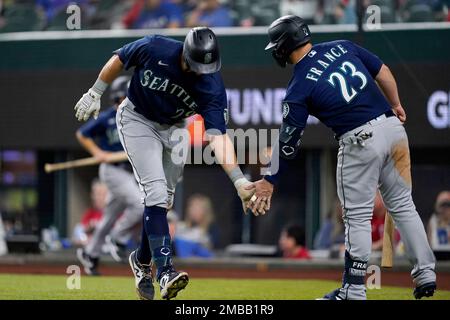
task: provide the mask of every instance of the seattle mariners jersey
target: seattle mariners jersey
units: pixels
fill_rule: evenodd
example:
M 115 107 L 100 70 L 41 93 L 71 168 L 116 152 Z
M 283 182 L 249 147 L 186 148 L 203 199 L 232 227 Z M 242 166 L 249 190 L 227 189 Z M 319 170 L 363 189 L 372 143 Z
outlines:
M 113 106 L 107 110 L 100 113 L 97 120 L 92 119 L 82 126 L 80 127 L 80 131 L 83 136 L 88 137 L 96 141 L 96 142 L 101 149 L 105 151 L 114 152 L 123 151 L 123 148 L 119 138 L 117 130 L 115 116 L 116 118 L 116 110 Z
M 206 129 L 218 129 L 222 134 L 226 131 L 225 116 L 225 111 L 227 103 L 225 88 L 220 73 L 197 75 L 192 72 L 183 72 L 181 68 L 181 56 L 183 48 L 183 43 L 166 37 L 156 35 L 146 37 L 128 44 L 116 51 L 125 68 L 136 67 L 128 91 L 128 99 L 136 106 L 135 111 L 144 116 L 148 119 L 163 124 L 175 124 L 192 115 L 197 113 L 203 116 Z
M 377 56 L 349 41 L 341 40 L 314 45 L 308 54 L 295 65 L 293 77 L 289 83 L 285 99 L 283 103 L 283 110 L 284 122 L 302 130 L 305 126 L 309 114 L 315 116 L 334 131 L 338 136 L 363 124 L 383 114 L 391 109 L 390 105 L 375 83 L 374 79 L 378 73 L 383 63 Z

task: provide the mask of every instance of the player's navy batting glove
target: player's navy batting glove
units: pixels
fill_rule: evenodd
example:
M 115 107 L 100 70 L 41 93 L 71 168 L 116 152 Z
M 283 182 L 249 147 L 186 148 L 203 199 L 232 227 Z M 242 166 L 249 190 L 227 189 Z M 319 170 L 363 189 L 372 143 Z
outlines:
M 97 119 L 100 109 L 101 104 L 100 103 L 101 95 L 93 90 L 94 89 L 89 89 L 87 93 L 85 93 L 75 106 L 76 113 L 75 116 L 79 121 L 87 121 L 92 113 L 95 120 Z

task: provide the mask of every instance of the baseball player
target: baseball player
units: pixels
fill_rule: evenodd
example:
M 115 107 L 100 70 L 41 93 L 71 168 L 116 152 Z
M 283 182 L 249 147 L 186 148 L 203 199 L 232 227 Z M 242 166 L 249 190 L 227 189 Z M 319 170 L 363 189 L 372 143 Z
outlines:
M 148 36 L 128 44 L 117 50 L 111 59 L 106 63 L 93 87 L 82 97 L 75 107 L 77 120 L 87 120 L 91 114 L 97 116 L 100 106 L 100 97 L 108 85 L 119 75 L 122 70 L 134 67 L 134 71 L 127 96 L 119 107 L 116 119 L 120 138 L 134 171 L 135 177 L 141 187 L 144 206 L 142 238 L 140 247 L 129 256 L 130 265 L 134 274 L 137 292 L 141 299 L 153 299 L 154 295 L 151 260 L 156 268 L 156 278 L 159 284 L 162 299 L 171 299 L 188 284 L 188 273 L 176 271 L 172 264 L 171 239 L 169 233 L 166 214 L 168 209 L 172 206 L 176 183 L 181 175 L 186 159 L 175 159 L 180 149 L 187 150 L 189 139 L 173 139 L 174 135 L 184 127 L 184 119 L 197 113 L 203 117 L 210 145 L 217 159 L 234 184 L 245 206 L 254 190 L 246 190 L 251 184 L 244 176 L 237 163 L 232 142 L 226 134 L 226 93 L 220 73 L 221 61 L 216 36 L 209 28 L 199 27 L 189 31 L 183 43 L 163 36 L 156 35 Z
M 337 169 L 337 181 L 338 195 L 342 206 L 345 225 L 345 266 L 342 287 L 326 295 L 323 299 L 337 300 L 350 299 L 366 299 L 364 279 L 371 251 L 371 220 L 376 192 L 379 187 L 386 206 L 400 232 L 410 259 L 414 267 L 411 273 L 415 285 L 414 296 L 418 299 L 425 296 L 432 296 L 436 288 L 435 259 L 428 243 L 422 222 L 415 208 L 411 195 L 410 159 L 407 135 L 402 124 L 407 118 L 400 101 L 395 80 L 388 67 L 375 55 L 349 41 L 341 40 L 312 45 L 309 28 L 299 16 L 283 16 L 274 21 L 268 29 L 270 41 L 265 50 L 271 50 L 274 59 L 282 68 L 289 64 L 294 65 L 293 76 L 289 83 L 283 105 L 283 120 L 279 137 L 279 152 L 273 155 L 272 162 L 277 156 L 279 170 L 265 176 L 255 184 L 257 190 L 248 205 L 256 213 L 263 213 L 270 208 L 270 200 L 273 190 L 281 172 L 288 169 L 289 161 L 297 155 L 308 116 L 312 114 L 333 130 L 339 145 Z
M 97 227 L 91 240 L 84 249 L 77 249 L 77 256 L 88 275 L 98 275 L 98 262 L 106 238 L 108 242 L 108 248 L 113 258 L 117 261 L 124 261 L 125 245 L 134 229 L 141 224 L 143 207 L 140 203 L 139 187 L 134 178 L 131 166 L 128 161 L 116 163 L 106 163 L 113 152 L 124 151 L 119 138 L 115 119 L 118 106 L 125 98 L 130 78 L 126 76 L 121 76 L 114 81 L 111 86 L 111 99 L 115 104 L 99 115 L 98 119 L 93 119 L 80 127 L 76 134 L 78 140 L 83 147 L 96 158 L 102 162 L 99 168 L 99 179 L 106 184 L 109 192 L 107 202 L 102 220 Z

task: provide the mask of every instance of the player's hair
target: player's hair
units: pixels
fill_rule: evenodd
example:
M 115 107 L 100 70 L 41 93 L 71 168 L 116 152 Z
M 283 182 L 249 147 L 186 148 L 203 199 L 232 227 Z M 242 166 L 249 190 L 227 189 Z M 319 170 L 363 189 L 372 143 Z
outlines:
M 303 227 L 299 225 L 295 224 L 292 224 L 285 227 L 284 230 L 286 233 L 287 237 L 293 238 L 295 241 L 297 245 L 305 246 L 305 232 Z
M 96 177 L 92 179 L 91 184 L 91 188 L 92 188 L 97 185 L 103 184 L 98 177 Z

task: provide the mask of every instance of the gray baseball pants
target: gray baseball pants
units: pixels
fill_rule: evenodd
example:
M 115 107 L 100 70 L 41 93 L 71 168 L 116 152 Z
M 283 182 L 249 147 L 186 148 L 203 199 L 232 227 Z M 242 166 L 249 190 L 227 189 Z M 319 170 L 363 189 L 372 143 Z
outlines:
M 435 257 L 429 245 L 423 224 L 416 210 L 411 194 L 411 180 L 409 148 L 407 135 L 403 126 L 398 118 L 383 115 L 359 127 L 344 134 L 339 140 L 339 147 L 337 169 L 337 183 L 338 195 L 343 208 L 343 217 L 345 225 L 345 246 L 352 259 L 363 261 L 368 261 L 371 253 L 371 221 L 377 187 L 379 189 L 386 207 L 392 217 L 404 243 L 407 255 L 413 266 L 411 274 L 416 287 L 436 280 L 435 269 Z M 340 296 L 349 299 L 366 299 L 365 285 L 344 284 Z
M 189 142 L 189 138 L 184 122 L 176 125 L 166 125 L 157 123 L 146 118 L 140 114 L 134 111 L 134 106 L 127 97 L 120 105 L 116 116 L 116 120 L 120 139 L 123 146 L 133 167 L 135 177 L 140 187 L 142 198 L 141 202 L 148 206 L 158 206 L 166 208 L 170 208 L 173 204 L 173 199 L 176 186 L 182 174 L 186 160 Z
M 112 239 L 120 243 L 124 243 L 129 239 L 136 227 L 142 223 L 143 206 L 141 203 L 139 195 L 139 188 L 132 173 L 122 168 L 110 164 L 102 163 L 99 169 L 99 176 L 101 181 L 107 185 L 109 191 L 106 205 L 102 219 L 97 227 L 91 240 L 86 247 L 85 250 L 88 255 L 94 257 L 99 257 L 101 253 L 102 247 L 105 242 L 105 237 L 109 234 Z

